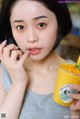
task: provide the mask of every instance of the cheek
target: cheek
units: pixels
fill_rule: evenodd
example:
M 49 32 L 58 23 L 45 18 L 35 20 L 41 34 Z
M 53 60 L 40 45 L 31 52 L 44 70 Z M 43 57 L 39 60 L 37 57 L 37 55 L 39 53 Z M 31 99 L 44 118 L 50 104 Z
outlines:
M 46 49 L 50 51 L 54 46 L 56 40 L 52 39 L 51 41 L 50 39 L 46 45 Z
M 13 34 L 13 38 L 14 36 L 15 41 L 22 50 L 23 45 L 22 44 L 23 39 L 22 35 L 18 34 L 14 29 L 12 32 Z
M 18 35 L 15 29 L 13 27 L 12 29 L 12 33 L 15 40 L 15 42 L 18 37 Z
M 43 34 L 48 34 L 43 36 L 44 37 L 43 40 L 44 38 L 43 42 L 44 46 L 49 49 L 52 49 L 56 41 L 57 37 L 57 30 L 53 30 L 53 28 L 51 31 L 51 29 L 47 32 Z
M 15 40 L 17 44 L 21 44 L 19 43 L 24 39 L 22 35 L 20 35 L 22 34 L 15 31 L 17 30 L 12 29 L 12 33 Z
M 13 34 L 13 38 L 14 36 L 15 41 L 19 41 L 17 40 L 22 38 L 20 36 L 14 29 L 12 32 Z

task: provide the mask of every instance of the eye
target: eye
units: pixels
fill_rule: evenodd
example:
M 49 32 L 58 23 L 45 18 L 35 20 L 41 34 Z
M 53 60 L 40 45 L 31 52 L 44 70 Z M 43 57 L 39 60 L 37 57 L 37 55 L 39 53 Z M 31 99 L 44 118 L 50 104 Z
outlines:
M 39 29 L 44 29 L 45 28 L 47 24 L 45 23 L 40 23 L 37 25 Z
M 24 26 L 22 25 L 18 25 L 16 28 L 19 30 L 23 30 L 24 28 Z

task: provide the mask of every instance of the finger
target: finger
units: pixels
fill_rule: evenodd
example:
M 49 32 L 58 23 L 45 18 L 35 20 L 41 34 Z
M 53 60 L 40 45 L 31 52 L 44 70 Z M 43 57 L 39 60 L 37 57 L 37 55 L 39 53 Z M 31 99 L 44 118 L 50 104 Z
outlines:
M 80 99 L 79 101 L 75 101 L 71 104 L 70 109 L 74 111 L 79 110 L 80 110 Z
M 16 60 L 18 56 L 21 57 L 22 55 L 22 51 L 18 50 L 12 50 L 11 55 L 10 59 L 11 58 L 13 61 L 17 61 Z
M 0 48 L 4 47 L 7 41 L 8 40 L 4 40 L 0 45 Z
M 75 94 L 71 93 L 66 95 L 68 95 L 68 96 L 74 99 L 80 100 L 80 94 Z
M 70 109 L 74 111 L 77 110 L 76 107 L 77 100 L 76 102 L 76 100 L 74 101 L 73 102 L 70 107 Z
M 7 40 L 3 41 L 0 45 L 0 60 L 1 58 L 2 53 L 3 51 L 4 46 L 5 47 Z
M 72 89 L 80 91 L 80 85 L 76 84 L 78 85 L 74 84 L 76 85 L 72 85 L 71 84 L 70 89 Z
M 16 45 L 12 44 L 9 45 L 5 47 L 4 47 L 3 51 L 3 55 L 5 59 L 10 57 L 11 51 L 14 50 L 18 49 L 18 47 Z
M 28 56 L 29 55 L 29 51 L 27 51 L 27 52 L 23 54 L 19 61 L 20 64 L 22 65 Z

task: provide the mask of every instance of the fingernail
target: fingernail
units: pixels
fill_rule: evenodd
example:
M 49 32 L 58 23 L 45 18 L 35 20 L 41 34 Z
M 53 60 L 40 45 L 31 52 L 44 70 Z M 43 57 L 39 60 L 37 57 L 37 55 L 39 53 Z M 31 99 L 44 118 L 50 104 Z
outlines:
M 29 51 L 28 49 L 27 53 L 31 52 Z
M 1 43 L 4 44 L 8 41 L 6 40 L 5 40 Z
M 28 49 L 25 53 L 25 54 L 29 56 L 29 51 Z
M 27 51 L 24 52 L 28 54 L 29 52 L 29 51 L 28 49 Z

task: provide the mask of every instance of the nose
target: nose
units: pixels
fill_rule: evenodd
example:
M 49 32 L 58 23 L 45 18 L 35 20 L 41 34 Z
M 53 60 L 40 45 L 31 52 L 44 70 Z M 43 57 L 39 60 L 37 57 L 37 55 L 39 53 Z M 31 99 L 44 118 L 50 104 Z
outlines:
M 27 42 L 28 41 L 30 43 L 38 42 L 38 40 L 39 40 L 37 35 L 33 29 L 30 29 L 28 32 Z

